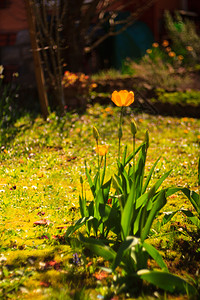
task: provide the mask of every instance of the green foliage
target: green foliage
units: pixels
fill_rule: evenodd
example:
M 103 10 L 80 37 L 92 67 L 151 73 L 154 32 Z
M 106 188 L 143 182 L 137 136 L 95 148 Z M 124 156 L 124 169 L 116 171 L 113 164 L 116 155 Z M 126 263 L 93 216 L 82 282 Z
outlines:
M 196 226 L 199 232 L 200 232 L 200 192 L 199 194 L 194 191 L 189 190 L 191 189 L 185 188 L 169 188 L 167 192 L 169 196 L 175 192 L 180 191 L 188 198 L 192 205 L 195 212 L 194 214 L 191 210 L 189 210 L 182 208 L 178 210 L 172 212 L 168 212 L 168 214 L 164 216 L 163 220 L 162 221 L 162 225 L 165 224 L 171 220 L 174 215 L 178 212 L 182 212 L 190 221 L 192 223 Z M 200 159 L 199 157 L 198 168 L 198 187 L 200 184 L 199 185 L 200 172 Z
M 142 242 L 147 238 L 154 219 L 160 210 L 166 203 L 166 196 L 164 190 L 158 190 L 161 185 L 170 173 L 170 171 L 165 173 L 150 189 L 148 186 L 159 159 L 154 164 L 145 180 L 144 174 L 148 145 L 148 137 L 139 149 L 139 155 L 135 170 L 133 166 L 129 162 L 132 157 L 126 158 L 126 148 L 124 154 L 123 163 L 118 162 L 118 175 L 114 174 L 115 190 L 115 202 L 117 202 L 117 206 L 120 210 L 121 226 L 120 232 L 114 231 L 118 234 L 120 234 L 123 241 L 128 236 L 133 235 L 141 238 Z M 128 170 L 125 169 L 128 164 Z M 138 152 L 137 148 L 136 152 Z
M 172 46 L 174 50 L 174 51 L 184 56 L 184 62 L 185 64 L 194 65 L 200 62 L 199 61 L 200 45 L 199 35 L 197 34 L 195 24 L 190 20 L 186 19 L 186 20 L 182 18 L 180 14 L 177 11 L 174 18 L 172 16 L 167 10 L 165 13 L 165 24 L 169 37 L 172 41 Z
M 198 91 L 193 90 L 182 92 L 174 92 L 168 93 L 164 91 L 166 90 L 161 89 L 157 89 L 156 91 L 157 97 L 156 101 L 158 101 L 162 103 L 168 103 L 175 104 L 188 105 L 199 106 L 200 104 L 200 92 Z M 155 99 L 152 99 L 152 101 L 155 101 Z
M 138 238 L 131 236 L 127 237 L 120 245 L 118 251 L 116 252 L 111 248 L 104 244 L 100 241 L 92 238 L 86 238 L 81 234 L 79 234 L 79 238 L 82 243 L 88 248 L 96 254 L 102 256 L 105 260 L 109 260 L 112 264 L 111 265 L 111 269 L 107 269 L 108 272 L 114 272 L 119 265 L 124 271 L 123 278 L 118 273 L 117 278 L 115 283 L 125 290 L 130 292 L 130 286 L 136 293 L 140 290 L 142 286 L 142 281 L 144 280 L 158 287 L 159 288 L 172 293 L 176 292 L 179 293 L 184 294 L 188 293 L 191 297 L 197 294 L 197 290 L 189 283 L 185 280 L 178 276 L 169 273 L 167 267 L 162 259 L 161 255 L 159 253 L 155 248 L 148 244 L 143 242 L 143 244 Z M 162 271 L 152 270 L 147 270 L 147 263 L 150 255 L 162 269 Z
M 17 89 L 19 88 L 13 87 L 12 81 L 11 83 L 4 83 L 4 79 L 3 74 L 2 76 L 0 72 L 0 129 L 3 128 L 9 127 L 11 125 L 16 121 L 17 114 L 16 103 L 15 104 L 16 99 Z M 3 72 L 3 68 L 1 65 L 0 67 L 2 70 Z M 15 76 L 16 75 L 13 75 L 13 79 Z M 0 142 L 1 144 L 1 139 Z
M 60 117 L 52 112 L 46 122 L 39 116 L 26 115 L 17 120 L 14 125 L 17 132 L 2 146 L 0 153 L 1 163 L 0 176 L 0 251 L 8 260 L 2 264 L 7 269 L 9 273 L 5 280 L 5 293 L 14 286 L 14 278 L 19 279 L 16 289 L 12 289 L 7 295 L 14 299 L 28 299 L 48 297 L 54 299 L 71 299 L 76 295 L 84 298 L 83 294 L 78 294 L 84 286 L 85 297 L 89 299 L 91 293 L 91 299 L 104 296 L 110 299 L 118 292 L 117 286 L 123 287 L 125 283 L 129 290 L 133 284 L 133 277 L 124 276 L 122 261 L 112 273 L 106 273 L 108 277 L 103 279 L 96 279 L 95 274 L 101 274 L 101 267 L 109 267 L 108 262 L 103 260 L 100 256 L 96 257 L 89 255 L 81 247 L 76 240 L 76 235 L 72 235 L 70 240 L 71 246 L 65 244 L 64 234 L 69 226 L 75 223 L 79 216 L 79 195 L 84 183 L 84 195 L 87 199 L 87 205 L 94 199 L 85 174 L 85 167 L 84 162 L 86 158 L 88 171 L 93 183 L 95 175 L 98 170 L 98 158 L 94 152 L 94 141 L 91 129 L 94 123 L 99 130 L 101 138 L 110 146 L 106 156 L 107 164 L 104 184 L 116 171 L 116 162 L 118 147 L 115 137 L 118 133 L 118 120 L 119 110 L 115 107 L 106 107 L 96 104 L 89 107 L 86 112 L 81 115 L 72 112 Z M 183 186 L 187 183 L 188 188 L 197 192 L 197 159 L 199 151 L 199 133 L 200 119 L 169 117 L 148 115 L 144 113 L 136 114 L 127 107 L 123 120 L 123 129 L 122 146 L 127 143 L 126 170 L 133 164 L 132 141 L 130 130 L 130 118 L 134 118 L 137 124 L 136 153 L 136 162 L 141 150 L 146 130 L 148 128 L 150 139 L 144 177 L 144 183 L 154 163 L 162 153 L 162 157 L 157 163 L 148 186 L 151 188 L 158 179 L 162 177 L 167 170 L 173 169 L 161 186 L 165 187 L 179 184 Z M 170 265 L 176 274 L 183 273 L 185 278 L 189 276 L 194 278 L 200 262 L 196 259 L 196 252 L 184 253 L 179 247 L 172 249 L 175 237 L 181 235 L 184 242 L 187 238 L 180 232 L 171 232 L 168 225 L 162 226 L 160 232 L 156 229 L 157 220 L 160 220 L 161 214 L 152 225 L 149 237 L 144 243 L 148 245 L 152 244 L 162 256 L 165 263 Z M 164 208 L 165 212 L 179 209 L 183 207 L 187 210 L 191 209 L 191 204 L 182 193 L 170 196 L 166 189 L 168 200 Z M 181 296 L 167 292 L 165 297 L 158 289 L 144 283 L 144 288 L 140 299 L 152 299 L 155 289 L 159 299 L 170 298 L 180 298 Z M 110 231 L 103 243 L 117 254 L 119 250 L 119 244 L 113 246 L 117 236 Z M 194 233 L 194 226 L 183 214 L 176 214 L 173 219 Z M 148 254 L 153 259 L 148 259 L 148 268 L 155 269 L 153 251 L 152 255 Z M 81 264 L 73 264 L 73 254 L 78 252 Z M 113 206 L 115 201 L 113 187 L 111 184 L 110 194 Z M 34 221 L 46 220 L 46 225 L 34 225 Z M 101 177 L 105 165 L 101 164 Z M 84 227 L 85 222 L 80 230 L 85 234 Z M 119 285 L 114 287 L 115 277 Z M 166 245 L 162 246 L 162 240 L 166 241 Z M 120 299 L 127 296 L 119 295 Z M 113 214 L 114 221 L 117 214 Z M 171 240 L 167 241 L 170 234 Z M 196 239 L 195 244 L 199 248 Z M 111 259 L 110 269 L 113 263 Z

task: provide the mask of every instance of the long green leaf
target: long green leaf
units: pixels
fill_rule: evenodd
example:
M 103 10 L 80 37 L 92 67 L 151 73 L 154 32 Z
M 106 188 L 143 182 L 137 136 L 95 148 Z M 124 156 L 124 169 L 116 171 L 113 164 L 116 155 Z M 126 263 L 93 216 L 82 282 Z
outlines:
M 187 218 L 195 225 L 200 229 L 200 219 L 191 212 L 192 211 L 181 209 L 180 211 L 184 213 Z
M 166 197 L 168 197 L 172 195 L 177 192 L 182 191 L 185 195 L 190 201 L 194 207 L 198 214 L 199 216 L 200 214 L 200 199 L 199 195 L 195 192 L 190 190 L 191 189 L 180 187 L 175 187 L 171 188 L 167 188 L 166 191 Z
M 182 191 L 187 197 L 190 201 L 197 212 L 200 217 L 200 198 L 198 194 L 196 192 L 192 191 L 191 191 L 187 188 L 183 188 Z
M 148 235 L 152 224 L 155 218 L 155 217 L 160 210 L 166 203 L 166 201 L 165 190 L 161 190 L 156 197 L 156 200 L 154 202 L 152 209 L 151 209 L 149 214 L 145 225 L 142 231 L 141 236 L 141 241 L 143 242 L 146 238 Z
M 136 195 L 136 199 L 140 197 L 142 193 L 142 189 L 144 176 L 144 172 L 146 160 L 146 145 L 145 143 L 141 149 L 141 150 L 136 167 L 135 172 L 135 183 Z
M 86 200 L 84 196 L 82 198 L 79 194 L 79 200 L 80 212 L 82 217 L 87 217 L 88 216 L 87 213 Z
M 157 181 L 151 189 L 152 191 L 153 189 L 155 193 L 156 192 L 167 177 L 168 177 L 172 170 L 169 170 L 169 171 L 165 173 L 162 177 L 157 180 Z
M 122 213 L 121 220 L 122 236 L 124 240 L 129 234 L 129 230 L 130 232 L 131 226 L 130 228 L 132 218 L 134 211 L 135 192 L 135 188 L 133 184 L 132 186 L 129 195 L 125 204 L 123 212 Z
M 124 255 L 128 252 L 127 251 L 140 242 L 139 241 L 137 238 L 133 237 L 127 237 L 126 240 L 125 240 L 121 243 L 116 256 L 113 262 L 112 268 L 113 272 L 116 268 L 116 267 L 120 265 L 121 261 L 123 261 L 123 259 Z M 129 261 L 130 263 L 130 260 Z
M 123 154 L 122 159 L 122 164 L 124 168 L 125 166 L 126 158 L 127 150 L 127 146 L 126 144 Z
M 95 198 L 95 187 L 90 175 L 86 164 L 85 162 L 85 170 L 89 185 L 93 195 Z
M 79 234 L 79 240 L 89 249 L 97 255 L 101 256 L 106 260 L 112 261 L 114 260 L 116 256 L 116 252 L 111 248 L 107 246 L 102 242 L 99 240 L 91 238 L 88 238 L 84 237 L 80 232 Z
M 179 210 L 175 210 L 177 211 L 165 212 L 164 211 L 164 216 L 161 222 L 160 226 L 163 226 L 169 222 L 178 211 L 179 213 Z
M 102 175 L 101 182 L 100 186 L 102 186 L 104 181 L 106 170 L 106 156 L 105 154 L 104 161 L 104 165 Z
M 94 217 L 85 217 L 83 218 L 82 218 L 76 221 L 75 225 L 68 227 L 66 232 L 65 233 L 65 237 L 69 237 L 70 236 L 77 230 L 85 224 L 86 224 L 86 220 L 87 221 L 93 218 Z
M 147 177 L 147 178 L 143 187 L 142 194 L 145 193 L 146 190 L 150 181 L 155 168 L 157 164 L 161 157 L 161 155 L 156 161 L 152 167 Z
M 125 165 L 126 166 L 133 158 L 133 153 L 131 153 L 126 160 Z M 136 155 L 138 153 L 145 143 L 143 143 L 136 149 L 135 154 Z
M 143 245 L 146 250 L 148 253 L 156 262 L 160 267 L 162 269 L 166 271 L 168 271 L 168 269 L 162 258 L 162 257 L 159 252 L 158 252 L 156 248 L 155 248 L 151 245 L 144 242 Z
M 193 286 L 183 279 L 182 278 L 167 272 L 159 271 L 140 270 L 137 273 L 140 278 L 147 281 L 152 284 L 153 284 L 158 287 L 169 292 L 173 293 L 175 292 L 184 294 L 188 293 L 190 295 L 189 296 L 197 294 L 197 290 Z
M 100 204 L 99 207 L 99 211 L 101 216 L 101 220 L 104 224 L 106 228 L 107 226 L 108 231 L 112 230 L 111 231 L 118 235 L 119 234 L 121 229 L 120 222 L 120 215 L 118 209 L 117 209 L 113 207 L 108 206 L 110 205 L 106 205 Z

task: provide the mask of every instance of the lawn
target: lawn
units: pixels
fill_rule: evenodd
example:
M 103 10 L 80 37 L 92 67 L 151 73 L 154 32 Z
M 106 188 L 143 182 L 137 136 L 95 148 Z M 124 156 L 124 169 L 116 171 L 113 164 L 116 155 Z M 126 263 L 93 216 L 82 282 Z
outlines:
M 59 118 L 55 113 L 51 113 L 47 120 L 27 114 L 17 120 L 13 127 L 2 133 L 0 180 L 0 298 L 5 299 L 122 299 L 128 297 L 133 299 L 133 295 L 118 292 L 113 282 L 115 275 L 102 271 L 101 266 L 108 267 L 108 262 L 99 256 L 95 256 L 88 252 L 77 239 L 77 232 L 69 238 L 64 237 L 66 230 L 80 218 L 79 205 L 79 195 L 81 191 L 80 176 L 82 176 L 87 195 L 87 200 L 91 200 L 92 196 L 86 179 L 84 166 L 86 160 L 92 174 L 97 170 L 97 155 L 94 150 L 95 142 L 93 135 L 93 126 L 99 129 L 100 141 L 110 146 L 107 155 L 107 175 L 108 179 L 116 170 L 116 163 L 118 148 L 118 132 L 119 108 L 114 106 L 111 102 L 104 106 L 97 104 L 89 106 L 85 112 L 81 114 L 70 112 Z M 160 177 L 168 170 L 173 169 L 162 187 L 177 186 L 187 187 L 194 191 L 198 192 L 198 164 L 200 140 L 200 119 L 171 117 L 158 115 L 151 115 L 135 111 L 133 102 L 124 115 L 123 134 L 121 144 L 123 149 L 126 144 L 130 153 L 132 142 L 130 127 L 130 122 L 133 117 L 137 125 L 136 147 L 144 141 L 146 129 L 149 131 L 150 143 L 147 159 L 146 169 L 147 173 L 161 154 L 161 158 L 155 169 L 152 182 Z M 161 254 L 170 271 L 187 279 L 199 288 L 200 282 L 197 278 L 200 266 L 199 232 L 183 213 L 177 213 L 170 222 L 160 228 L 159 221 L 163 214 L 159 215 L 155 220 L 148 240 Z M 162 212 L 174 211 L 183 208 L 193 211 L 193 207 L 187 198 L 180 193 L 176 193 L 168 198 Z M 153 289 L 146 284 L 138 299 L 188 299 L 187 296 L 165 293 L 158 289 L 155 293 Z M 150 260 L 150 267 L 155 267 L 154 262 Z M 85 235 L 85 230 L 83 226 L 80 231 Z

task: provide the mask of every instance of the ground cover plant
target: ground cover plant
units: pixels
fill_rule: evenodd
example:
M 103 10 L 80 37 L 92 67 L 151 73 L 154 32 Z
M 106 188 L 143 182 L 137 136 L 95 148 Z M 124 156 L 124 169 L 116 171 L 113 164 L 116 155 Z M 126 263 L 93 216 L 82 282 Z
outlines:
M 98 173 L 98 155 L 95 151 L 97 139 L 100 147 L 102 141 L 109 146 L 106 156 L 107 164 L 107 180 L 113 175 L 119 150 L 119 146 L 114 137 L 120 136 L 118 124 L 120 108 L 114 107 L 111 103 L 106 106 L 97 105 L 89 106 L 86 112 L 81 115 L 71 112 L 60 118 L 53 112 L 45 122 L 41 117 L 34 118 L 29 115 L 18 120 L 15 124 L 7 133 L 7 138 L 1 142 L 0 199 L 1 218 L 0 227 L 0 267 L 0 294 L 2 298 L 27 299 L 44 299 L 48 297 L 52 299 L 60 299 L 109 298 L 123 299 L 130 296 L 129 292 L 121 292 L 114 284 L 115 275 L 107 273 L 103 268 L 109 268 L 108 261 L 89 253 L 78 240 L 76 233 L 70 237 L 66 237 L 66 232 L 81 216 L 79 212 L 79 196 L 81 192 L 83 183 L 88 201 L 92 201 L 93 197 L 85 175 L 85 159 L 87 158 L 88 175 L 94 168 Z M 127 107 L 123 120 L 123 135 L 120 140 L 120 146 L 123 150 L 126 144 L 128 153 L 132 150 L 132 133 L 130 129 L 130 120 L 134 118 L 137 125 L 136 145 L 141 144 L 144 140 L 148 129 L 150 140 L 145 168 L 148 174 L 158 157 L 162 155 L 153 172 L 152 179 L 155 184 L 168 170 L 173 169 L 163 184 L 163 189 L 173 185 L 189 188 L 198 194 L 198 165 L 200 134 L 199 128 L 200 123 L 199 119 L 152 116 L 142 113 L 134 113 L 134 102 L 131 107 Z M 148 244 L 156 248 L 171 273 L 181 276 L 199 290 L 199 231 L 196 225 L 183 213 L 183 209 L 191 211 L 196 217 L 195 210 L 185 195 L 177 193 L 170 196 L 161 214 L 153 222 L 148 238 Z M 142 293 L 139 297 L 176 298 L 180 297 L 176 294 L 164 293 L 158 289 L 154 295 L 155 288 L 145 282 Z M 163 212 L 166 217 L 178 209 L 171 220 L 163 223 Z M 158 267 L 154 260 L 148 260 L 149 267 L 154 268 Z M 94 138 L 94 125 L 102 139 Z M 125 271 L 119 265 L 116 270 L 121 274 Z M 85 230 L 82 226 L 81 231 L 85 236 Z M 131 243 L 137 244 L 136 240 L 131 239 Z

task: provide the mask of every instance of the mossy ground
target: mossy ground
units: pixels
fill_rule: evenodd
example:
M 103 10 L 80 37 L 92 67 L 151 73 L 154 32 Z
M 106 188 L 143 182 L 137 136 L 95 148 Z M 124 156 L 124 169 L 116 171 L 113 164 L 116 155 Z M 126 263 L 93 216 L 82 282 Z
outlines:
M 93 172 L 97 167 L 97 158 L 94 150 L 95 141 L 92 135 L 92 126 L 95 125 L 99 130 L 101 137 L 101 141 L 109 145 L 109 151 L 107 157 L 107 177 L 111 176 L 116 167 L 117 149 L 118 145 L 117 136 L 119 113 L 119 108 L 108 105 L 104 107 L 97 104 L 89 107 L 84 114 L 70 113 L 59 119 L 53 112 L 45 122 L 41 117 L 34 118 L 28 115 L 18 120 L 13 128 L 2 132 L 2 145 L 0 155 L 0 254 L 1 265 L 0 278 L 0 298 L 5 299 L 83 299 L 112 298 L 115 290 L 112 276 L 100 276 L 99 266 L 105 265 L 102 259 L 89 257 L 75 239 L 69 244 L 63 238 L 66 229 L 80 217 L 78 199 L 81 188 L 79 178 L 83 176 L 88 199 L 92 199 L 88 188 L 84 171 L 84 160 Z M 200 148 L 200 119 L 184 118 L 176 118 L 134 113 L 134 106 L 128 108 L 124 117 L 123 136 L 123 146 L 127 144 L 130 152 L 132 141 L 130 127 L 130 119 L 134 118 L 138 127 L 136 142 L 138 146 L 144 140 L 145 132 L 149 129 L 150 141 L 147 160 L 147 171 L 158 157 L 162 156 L 154 174 L 154 180 L 168 170 L 173 170 L 163 185 L 168 186 L 177 185 L 189 187 L 198 192 L 197 173 L 197 167 Z M 159 249 L 166 261 L 170 270 L 185 277 L 190 276 L 194 278 L 200 266 L 197 260 L 200 250 L 198 243 L 199 236 L 194 228 L 182 214 L 178 214 L 165 227 L 159 228 L 156 219 L 149 241 Z M 193 209 L 188 200 L 178 193 L 169 198 L 164 211 L 175 210 L 182 207 Z M 123 299 L 123 295 L 118 298 L 112 299 Z M 160 294 L 160 300 L 165 297 Z

